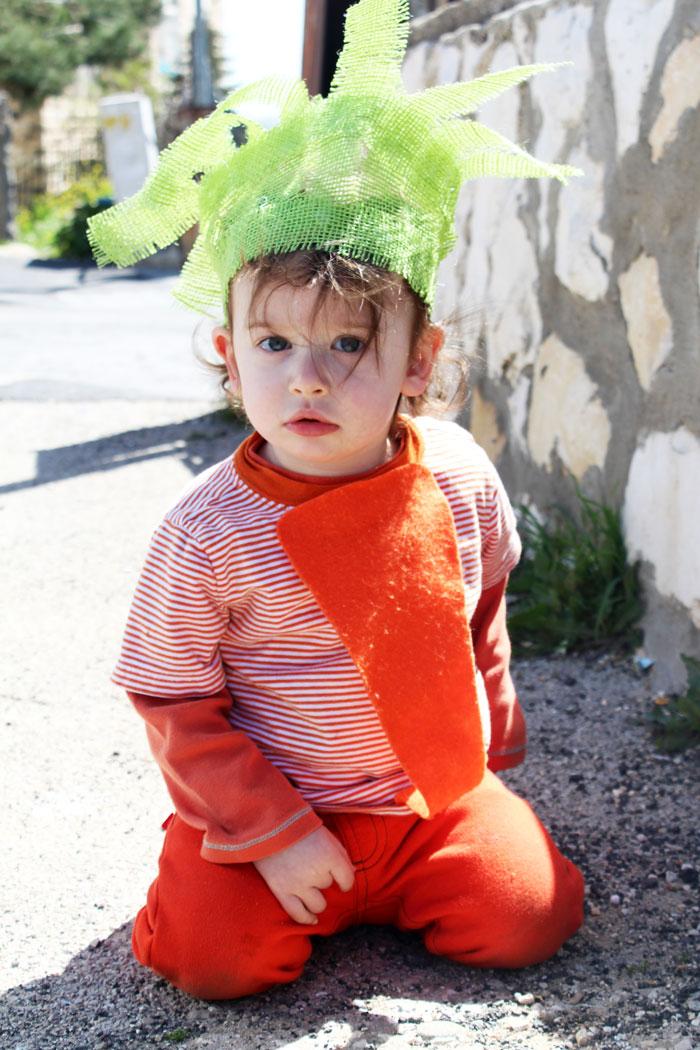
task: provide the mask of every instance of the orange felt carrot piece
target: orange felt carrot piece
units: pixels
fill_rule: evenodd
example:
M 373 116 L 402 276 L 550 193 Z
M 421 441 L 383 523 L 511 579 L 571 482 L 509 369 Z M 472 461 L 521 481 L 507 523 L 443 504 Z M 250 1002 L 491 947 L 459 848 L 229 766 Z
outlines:
M 449 506 L 428 468 L 412 462 L 379 476 L 332 490 L 289 510 L 278 522 L 278 537 L 290 560 L 352 656 L 395 753 L 413 786 L 397 798 L 423 817 L 431 816 L 480 783 L 486 766 L 475 684 L 474 663 L 455 530 Z

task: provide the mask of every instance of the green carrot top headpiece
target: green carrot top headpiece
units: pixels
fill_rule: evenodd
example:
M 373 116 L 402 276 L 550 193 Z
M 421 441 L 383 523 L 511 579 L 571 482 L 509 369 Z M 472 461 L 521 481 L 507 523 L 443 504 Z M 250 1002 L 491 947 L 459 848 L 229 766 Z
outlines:
M 328 97 L 309 97 L 303 80 L 271 76 L 231 93 L 210 115 L 197 121 L 161 153 L 158 165 L 138 194 L 91 219 L 89 237 L 98 263 L 127 266 L 170 244 L 197 222 L 200 232 L 182 271 L 175 295 L 185 305 L 209 314 L 226 302 L 229 279 L 246 263 L 262 255 L 314 248 L 373 263 L 401 275 L 426 303 L 432 306 L 438 265 L 455 243 L 454 216 L 460 184 L 478 176 L 530 177 L 549 176 L 563 181 L 577 170 L 538 161 L 522 149 L 472 119 L 460 119 L 506 89 L 554 66 L 536 64 L 407 95 L 401 80 L 401 64 L 408 38 L 409 0 L 362 0 L 347 11 L 344 43 Z

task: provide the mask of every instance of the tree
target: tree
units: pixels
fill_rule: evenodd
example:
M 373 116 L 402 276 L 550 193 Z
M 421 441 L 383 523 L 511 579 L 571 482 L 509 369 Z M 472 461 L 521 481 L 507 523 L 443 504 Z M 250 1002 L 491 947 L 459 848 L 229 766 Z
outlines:
M 38 109 L 47 97 L 61 94 L 70 83 L 77 68 L 83 64 L 115 68 L 143 59 L 147 49 L 149 28 L 160 18 L 161 0 L 67 0 L 0 0 L 0 240 L 11 236 L 14 207 L 14 178 L 9 160 L 12 118 L 19 113 Z M 3 94 L 11 100 L 12 106 L 3 101 Z
M 48 96 L 61 94 L 71 81 L 77 67 L 84 64 L 118 66 L 143 54 L 147 45 L 147 29 L 157 22 L 160 14 L 160 0 L 65 0 L 2 0 L 0 7 L 0 84 L 21 110 L 39 106 Z

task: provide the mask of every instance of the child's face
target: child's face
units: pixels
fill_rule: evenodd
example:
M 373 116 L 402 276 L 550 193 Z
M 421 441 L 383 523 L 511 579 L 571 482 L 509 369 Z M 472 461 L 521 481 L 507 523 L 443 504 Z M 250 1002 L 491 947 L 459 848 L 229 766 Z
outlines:
M 367 347 L 372 322 L 367 306 L 357 310 L 334 293 L 320 303 L 318 287 L 299 288 L 286 284 L 263 293 L 253 305 L 253 280 L 244 273 L 231 286 L 233 330 L 218 328 L 213 334 L 215 348 L 224 357 L 233 389 L 242 400 L 249 420 L 266 441 L 260 452 L 270 463 L 297 473 L 319 476 L 342 476 L 365 472 L 385 462 L 393 453 L 390 436 L 399 395 L 420 395 L 427 385 L 435 356 L 442 343 L 442 329 L 435 325 L 425 329 L 412 353 L 411 341 L 414 336 L 414 305 L 392 292 L 382 315 L 374 346 Z

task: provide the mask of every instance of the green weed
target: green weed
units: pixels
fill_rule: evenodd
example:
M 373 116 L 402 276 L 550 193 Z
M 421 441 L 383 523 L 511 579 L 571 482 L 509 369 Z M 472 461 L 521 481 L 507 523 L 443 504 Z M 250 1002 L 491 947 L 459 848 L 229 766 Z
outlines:
M 682 659 L 686 668 L 688 680 L 687 691 L 684 696 L 673 698 L 660 697 L 655 701 L 653 709 L 645 715 L 645 721 L 651 724 L 657 750 L 665 752 L 676 752 L 692 747 L 700 746 L 700 661 L 682 654 Z
M 190 1030 L 181 1028 L 177 1028 L 171 1032 L 163 1035 L 163 1041 L 175 1044 L 183 1043 L 191 1035 Z
M 20 209 L 17 215 L 17 227 L 20 240 L 30 245 L 47 257 L 91 258 L 91 250 L 86 237 L 87 219 L 110 204 L 111 184 L 98 164 L 91 169 L 82 175 L 65 191 L 58 195 L 41 195 L 35 198 L 28 207 Z
M 577 515 L 572 515 L 558 506 L 548 522 L 541 522 L 527 507 L 521 507 L 519 528 L 523 544 L 523 556 L 509 583 L 509 596 L 515 598 L 507 621 L 515 653 L 565 652 L 583 649 L 603 642 L 629 648 L 634 642 L 634 629 L 641 615 L 637 565 L 629 564 L 619 510 L 584 496 L 576 485 Z

